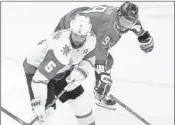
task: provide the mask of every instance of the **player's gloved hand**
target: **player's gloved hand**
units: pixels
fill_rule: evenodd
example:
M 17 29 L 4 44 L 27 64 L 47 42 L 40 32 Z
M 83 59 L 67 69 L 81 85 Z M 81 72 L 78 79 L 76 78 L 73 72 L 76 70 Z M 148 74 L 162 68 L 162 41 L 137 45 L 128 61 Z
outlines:
M 95 88 L 95 89 L 100 95 L 105 96 L 107 95 L 110 90 L 112 83 L 113 83 L 111 78 L 110 74 L 105 73 L 101 73 L 101 75 L 100 73 L 97 81 L 97 84 Z
M 64 88 L 66 91 L 71 91 L 78 87 L 81 83 L 83 79 L 84 80 L 87 76 L 86 70 L 85 72 L 84 69 L 82 67 L 76 66 L 75 67 L 73 71 L 72 71 L 70 75 L 66 78 L 66 82 L 69 84 Z
M 149 41 L 148 39 L 148 42 L 144 43 L 140 43 L 140 47 L 142 51 L 143 50 L 146 54 L 147 53 L 152 51 L 154 47 L 154 45 L 153 41 Z
M 154 42 L 152 36 L 151 37 L 148 31 L 146 31 L 143 35 L 138 37 L 139 42 L 141 50 L 142 50 L 146 53 L 151 52 L 153 50 L 154 46 Z
M 35 112 L 41 122 L 44 122 L 46 117 L 45 108 L 45 102 L 47 101 L 40 99 L 34 99 L 31 101 L 32 107 L 32 108 Z

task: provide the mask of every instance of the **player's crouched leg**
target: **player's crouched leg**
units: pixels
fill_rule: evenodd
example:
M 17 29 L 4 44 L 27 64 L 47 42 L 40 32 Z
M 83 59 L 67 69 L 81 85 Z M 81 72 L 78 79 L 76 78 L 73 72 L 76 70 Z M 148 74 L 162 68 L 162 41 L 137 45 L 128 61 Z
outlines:
M 107 59 L 105 65 L 101 65 L 100 62 L 96 61 L 95 78 L 96 76 L 96 84 L 94 88 L 94 95 L 97 102 L 95 103 L 99 106 L 100 106 L 111 109 L 115 109 L 115 107 L 116 101 L 111 99 L 109 96 L 111 94 L 109 94 L 111 87 L 113 83 L 111 76 L 111 69 L 113 65 L 114 59 L 113 61 L 113 57 L 109 54 Z
M 50 104 L 51 104 L 55 97 L 55 88 L 56 80 L 52 79 L 52 81 L 51 79 L 47 86 L 47 98 L 45 107 L 46 107 Z M 55 103 L 50 107 L 54 107 L 52 108 L 56 109 L 56 104 Z
M 75 115 L 78 121 L 79 125 L 95 125 L 95 122 L 92 110 L 92 107 L 91 109 L 93 102 L 92 104 L 93 98 L 93 93 L 91 99 L 89 97 L 90 95 L 89 91 L 92 91 L 92 88 L 88 88 L 84 89 L 85 87 L 81 85 L 79 86 L 73 90 L 69 92 L 65 92 L 60 98 L 60 101 L 64 102 L 69 101 L 69 105 L 70 103 L 72 107 L 75 112 Z M 64 77 L 60 80 L 57 83 L 55 88 L 56 92 L 56 95 L 58 95 L 63 89 L 67 84 L 66 79 L 65 81 L 66 77 L 70 74 L 69 70 Z M 87 80 L 86 82 L 88 82 Z M 85 82 L 84 84 L 86 84 Z
M 27 63 L 27 59 L 25 59 L 23 63 L 24 70 L 26 78 L 27 85 L 30 98 L 30 102 L 33 98 L 34 100 L 34 96 L 31 84 L 32 79 L 35 73 L 36 69 L 35 67 Z M 56 105 L 51 106 L 53 107 L 47 109 L 46 112 L 46 118 L 44 122 L 40 122 L 38 119 L 38 121 L 33 124 L 35 125 L 48 125 L 51 118 L 52 118 L 54 111 L 53 113 L 54 108 L 52 108 Z M 48 94 L 49 96 L 53 94 L 54 93 L 49 93 L 52 92 L 53 89 L 51 89 Z M 36 117 L 36 113 L 33 112 L 34 117 Z M 49 86 L 47 87 L 52 88 L 52 86 Z M 53 95 L 51 98 L 52 98 L 55 96 Z
M 95 120 L 92 109 L 92 103 L 93 105 L 92 100 L 94 98 L 89 98 L 89 94 L 85 89 L 84 93 L 77 98 L 75 98 L 77 99 L 73 101 L 72 105 L 71 105 L 75 113 L 75 115 L 79 124 L 80 125 L 95 125 Z
M 73 110 L 74 108 L 76 118 L 78 119 L 79 125 L 95 125 L 95 122 L 91 107 L 92 107 L 91 104 L 94 104 L 87 98 L 89 98 L 89 94 L 87 90 L 84 90 L 84 87 L 82 87 L 82 84 L 75 89 L 69 92 L 65 92 L 60 98 L 60 101 L 64 103 L 64 102 L 69 101 L 69 103 L 71 103 Z M 58 80 L 56 84 L 54 84 L 54 89 L 56 97 L 64 88 L 67 84 L 66 79 L 65 81 L 66 77 L 70 74 L 69 70 L 62 79 Z M 93 95 L 92 98 L 93 100 Z
M 80 96 L 84 91 L 83 87 L 81 85 L 79 86 L 75 89 L 71 91 L 67 92 L 66 92 L 60 97 L 60 101 L 64 103 L 65 102 L 69 100 L 69 99 L 73 99 L 73 100 Z M 57 97 L 58 95 L 59 94 L 60 94 L 63 89 L 67 86 L 66 77 L 70 75 L 70 71 L 66 71 L 68 72 L 65 72 L 61 79 L 57 80 L 55 81 L 57 81 L 54 85 L 54 93 Z

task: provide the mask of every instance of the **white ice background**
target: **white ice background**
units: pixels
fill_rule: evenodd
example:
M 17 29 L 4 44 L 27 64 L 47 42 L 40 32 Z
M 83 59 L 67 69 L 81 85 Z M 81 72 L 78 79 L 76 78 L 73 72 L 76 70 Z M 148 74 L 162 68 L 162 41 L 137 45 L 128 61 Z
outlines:
M 137 38 L 132 32 L 130 32 L 124 35 L 116 46 L 111 49 L 111 52 L 115 60 L 112 72 L 112 76 L 114 83 L 111 91 L 115 96 L 148 121 L 153 125 L 174 125 L 174 6 L 173 2 L 138 2 L 135 4 L 139 5 L 140 15 L 140 19 L 146 31 L 147 29 L 153 37 L 155 42 L 155 47 L 153 52 L 146 54 L 139 49 Z M 62 16 L 74 8 L 84 6 L 109 5 L 120 6 L 121 2 L 3 2 L 1 5 L 1 106 L 22 119 L 26 122 L 30 122 L 34 118 L 31 111 L 28 92 L 22 65 L 22 62 L 27 54 L 31 51 L 34 45 L 51 34 Z M 97 125 L 144 125 L 144 123 L 139 120 L 124 109 L 119 104 L 116 111 L 112 111 L 101 108 L 94 105 L 93 109 L 96 119 Z M 77 125 L 77 124 L 72 111 L 69 105 L 65 104 L 58 109 L 50 125 Z M 1 112 L 1 125 L 20 125 L 20 124 L 5 114 Z

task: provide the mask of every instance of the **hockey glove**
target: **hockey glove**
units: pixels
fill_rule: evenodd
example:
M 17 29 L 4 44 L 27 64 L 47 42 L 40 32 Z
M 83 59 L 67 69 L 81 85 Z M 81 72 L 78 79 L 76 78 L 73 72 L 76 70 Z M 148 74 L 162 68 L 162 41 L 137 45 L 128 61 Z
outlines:
M 151 37 L 149 33 L 147 30 L 144 34 L 138 37 L 138 42 L 139 40 L 141 50 L 142 50 L 146 53 L 151 52 L 153 50 L 154 46 L 154 44 L 152 36 Z
M 45 105 L 46 101 L 45 100 L 37 99 L 33 99 L 31 102 L 32 108 L 35 112 L 41 122 L 44 122 L 46 117 L 45 110 Z
M 87 72 L 81 67 L 77 66 L 76 65 L 73 71 L 72 71 L 70 75 L 66 78 L 66 82 L 69 84 L 64 88 L 66 91 L 71 91 L 78 87 L 81 83 L 83 79 L 84 80 L 87 76 Z
M 108 92 L 109 93 L 111 86 L 113 82 L 112 83 L 111 76 L 109 74 L 105 73 L 100 73 L 102 74 L 98 74 L 98 78 L 97 83 L 95 89 L 100 95 L 104 97 L 107 96 Z

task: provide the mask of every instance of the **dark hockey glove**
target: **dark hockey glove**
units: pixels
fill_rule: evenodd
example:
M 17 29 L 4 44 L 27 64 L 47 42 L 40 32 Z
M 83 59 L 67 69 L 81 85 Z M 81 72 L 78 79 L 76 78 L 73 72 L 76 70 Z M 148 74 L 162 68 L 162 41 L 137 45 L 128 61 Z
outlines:
M 105 97 L 108 93 L 110 90 L 111 86 L 113 82 L 112 82 L 110 74 L 104 73 L 102 73 L 98 75 L 97 83 L 96 84 L 95 89 L 101 96 Z
M 141 50 L 142 50 L 146 53 L 151 52 L 153 50 L 154 46 L 154 42 L 152 37 L 147 30 L 144 34 L 138 37 L 138 42 L 139 40 Z

